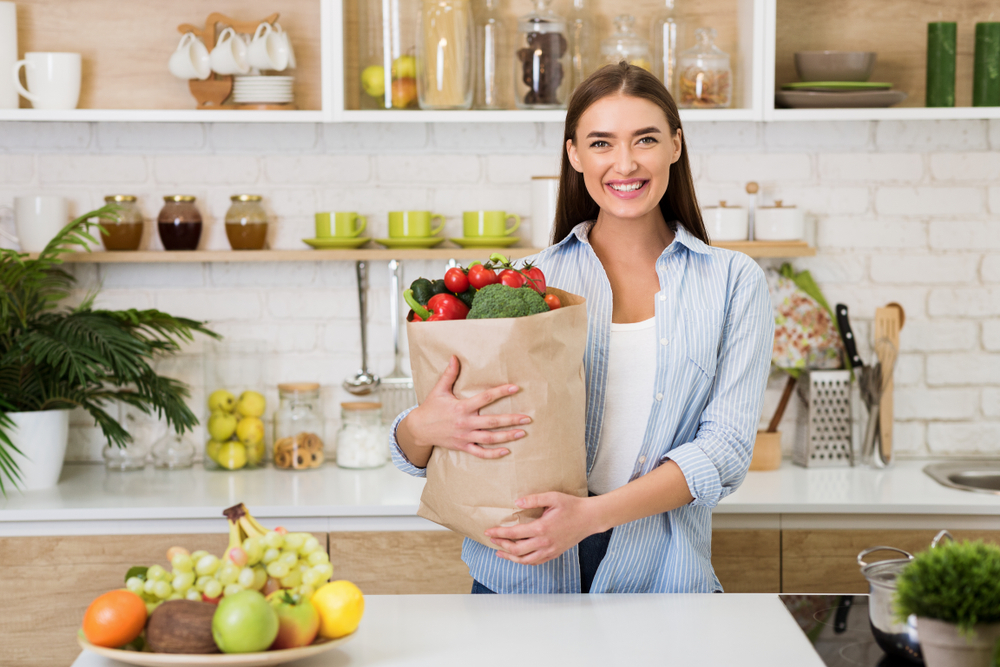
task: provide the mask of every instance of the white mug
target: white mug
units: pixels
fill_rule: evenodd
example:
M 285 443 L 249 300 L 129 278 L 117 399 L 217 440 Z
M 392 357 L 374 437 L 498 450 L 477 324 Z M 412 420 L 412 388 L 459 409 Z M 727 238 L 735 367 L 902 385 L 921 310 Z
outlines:
M 43 52 L 27 52 L 24 59 L 16 61 L 11 72 L 15 86 L 20 94 L 32 102 L 33 109 L 59 110 L 75 109 L 78 104 L 81 84 L 81 55 L 77 53 Z M 23 65 L 26 70 L 27 89 L 20 84 L 19 70 Z
M 216 73 L 225 75 L 234 74 L 245 74 L 249 72 L 250 66 L 247 61 L 247 46 L 243 40 L 237 36 L 234 29 L 230 27 L 222 31 L 216 44 L 210 55 L 211 67 Z
M 721 201 L 718 206 L 707 206 L 702 208 L 704 223 L 710 239 L 714 241 L 744 241 L 748 239 L 749 230 L 747 210 L 740 207 L 727 207 L 726 202 Z
M 194 79 L 205 80 L 211 75 L 211 62 L 209 52 L 203 42 L 192 33 L 188 32 L 183 35 L 176 50 L 169 59 L 169 71 L 178 78 L 188 80 Z
M 40 196 L 20 196 L 14 198 L 13 212 L 17 236 L 12 236 L 2 231 L 2 235 L 19 244 L 21 252 L 41 252 L 51 239 L 70 222 L 68 204 L 67 200 L 58 196 L 38 195 Z
M 281 28 L 280 24 L 275 23 L 274 28 L 280 37 L 287 50 L 288 55 L 287 62 L 287 69 L 296 69 L 297 64 L 293 48 L 287 33 Z
M 250 44 L 248 52 L 248 58 L 250 65 L 260 70 L 267 70 L 282 71 L 288 67 L 289 59 L 288 42 L 283 33 L 278 33 L 268 22 L 263 22 L 258 27 Z

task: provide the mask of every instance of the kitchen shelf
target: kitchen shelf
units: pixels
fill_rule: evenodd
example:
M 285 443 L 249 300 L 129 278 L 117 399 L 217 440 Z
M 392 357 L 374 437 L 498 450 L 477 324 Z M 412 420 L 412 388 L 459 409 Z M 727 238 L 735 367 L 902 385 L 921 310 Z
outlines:
M 483 110 L 461 111 L 435 111 L 345 110 L 337 114 L 337 120 L 344 122 L 394 122 L 470 123 L 555 122 L 562 123 L 565 119 L 565 110 Z M 682 122 L 754 121 L 758 119 L 754 109 L 681 109 L 680 114 Z
M 146 109 L 129 110 L 125 109 L 83 109 L 61 110 L 11 109 L 0 110 L 0 121 L 44 121 L 67 122 L 243 122 L 279 122 L 283 123 L 304 122 L 326 122 L 328 113 L 316 110 L 279 111 L 237 110 L 200 110 L 192 109 L 180 110 L 164 109 L 160 110 Z
M 777 121 L 834 121 L 857 120 L 867 121 L 872 120 L 968 120 L 1000 118 L 1000 107 L 963 107 L 941 108 L 911 107 L 892 107 L 886 108 L 834 109 L 774 109 L 767 112 L 766 120 Z

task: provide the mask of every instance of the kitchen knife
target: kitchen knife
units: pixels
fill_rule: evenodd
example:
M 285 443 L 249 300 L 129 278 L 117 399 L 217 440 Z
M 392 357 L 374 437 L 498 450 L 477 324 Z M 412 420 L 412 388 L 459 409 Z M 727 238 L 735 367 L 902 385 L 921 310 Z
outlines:
M 859 368 L 864 366 L 863 362 L 858 354 L 854 335 L 851 328 L 848 316 L 848 307 L 844 304 L 837 304 L 835 310 L 838 330 L 842 339 L 850 364 L 854 368 Z

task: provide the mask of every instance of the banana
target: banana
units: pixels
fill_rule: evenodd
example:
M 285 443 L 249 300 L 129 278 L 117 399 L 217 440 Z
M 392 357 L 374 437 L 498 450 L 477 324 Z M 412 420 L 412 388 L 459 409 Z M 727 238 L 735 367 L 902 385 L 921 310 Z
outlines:
M 258 530 L 254 523 L 250 521 L 248 516 L 244 516 L 240 518 L 239 524 L 248 537 L 260 537 L 264 535 L 264 532 Z

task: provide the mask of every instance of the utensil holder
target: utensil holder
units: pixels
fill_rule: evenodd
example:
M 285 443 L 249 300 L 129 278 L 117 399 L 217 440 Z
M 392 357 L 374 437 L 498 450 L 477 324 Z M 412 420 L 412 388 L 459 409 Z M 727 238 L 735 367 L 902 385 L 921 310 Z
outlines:
M 849 370 L 802 371 L 797 383 L 798 392 L 807 407 L 798 411 L 793 452 L 793 462 L 804 467 L 828 467 L 849 466 L 854 464 L 851 394 L 851 374 Z

